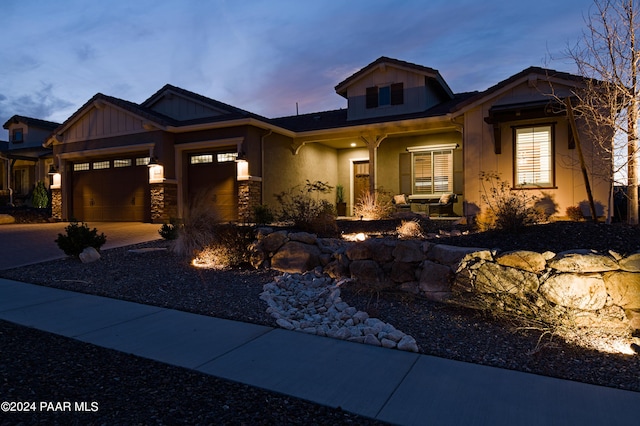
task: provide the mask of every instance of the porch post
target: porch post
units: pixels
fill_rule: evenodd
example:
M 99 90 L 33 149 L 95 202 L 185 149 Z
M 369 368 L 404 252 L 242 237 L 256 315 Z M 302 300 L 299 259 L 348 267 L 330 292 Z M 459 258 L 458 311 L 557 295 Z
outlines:
M 361 138 L 364 142 L 368 149 L 369 153 L 369 181 L 370 187 L 369 189 L 371 194 L 374 194 L 377 188 L 377 150 L 381 143 L 389 135 L 385 134 L 361 134 Z

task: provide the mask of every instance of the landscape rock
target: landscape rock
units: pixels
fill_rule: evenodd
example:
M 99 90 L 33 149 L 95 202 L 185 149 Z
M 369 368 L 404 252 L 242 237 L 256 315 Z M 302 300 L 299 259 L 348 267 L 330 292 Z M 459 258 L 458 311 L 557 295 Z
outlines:
M 408 263 L 413 262 L 421 262 L 424 258 L 422 251 L 418 243 L 413 241 L 399 241 L 393 250 L 392 254 L 396 261 Z
M 640 309 L 640 274 L 629 272 L 610 272 L 603 274 L 603 277 L 607 292 L 611 298 L 614 304 L 618 305 L 625 309 Z
M 448 266 L 442 265 L 428 260 L 423 262 L 423 266 L 419 281 L 419 287 L 421 291 L 425 293 L 442 292 L 450 292 L 451 290 L 452 271 Z
M 607 299 L 607 292 L 604 281 L 601 275 L 597 274 L 567 274 L 561 274 L 553 275 L 540 286 L 540 291 L 546 299 L 554 303 L 565 307 L 583 310 L 598 310 L 605 306 Z
M 618 262 L 621 270 L 629 272 L 640 272 L 640 253 L 635 253 L 622 259 Z
M 361 343 L 390 348 L 397 348 L 402 343 L 403 350 L 417 351 L 417 346 L 413 338 L 378 319 L 369 317 L 367 313 L 350 306 L 340 298 L 340 286 L 345 285 L 346 281 L 336 281 L 315 271 L 302 274 L 285 274 L 264 285 L 260 297 L 268 306 L 267 311 L 276 321 L 279 326 L 285 329 Z
M 617 262 L 609 256 L 604 255 L 585 250 L 576 250 L 558 253 L 555 258 L 549 261 L 548 266 L 560 272 L 570 272 L 582 273 L 603 272 L 617 270 L 620 268 Z
M 475 277 L 475 288 L 478 292 L 485 293 L 499 293 L 522 294 L 525 292 L 536 292 L 540 285 L 538 277 L 533 273 L 514 268 L 505 267 L 494 263 L 484 263 L 477 271 Z
M 529 251 L 520 250 L 516 251 L 507 252 L 497 256 L 496 261 L 498 264 L 538 274 L 546 269 L 546 260 L 540 253 Z
M 321 253 L 319 248 L 315 245 L 306 244 L 296 241 L 289 241 L 283 245 L 271 259 L 271 268 L 282 272 L 297 273 L 301 273 L 309 271 L 320 265 L 319 257 Z
M 99 252 L 93 247 L 87 247 L 79 254 L 79 258 L 84 264 L 94 262 L 100 259 L 101 256 Z
M 272 253 L 276 252 L 287 240 L 287 231 L 278 231 L 269 234 L 264 237 L 261 241 L 262 249 L 267 252 Z

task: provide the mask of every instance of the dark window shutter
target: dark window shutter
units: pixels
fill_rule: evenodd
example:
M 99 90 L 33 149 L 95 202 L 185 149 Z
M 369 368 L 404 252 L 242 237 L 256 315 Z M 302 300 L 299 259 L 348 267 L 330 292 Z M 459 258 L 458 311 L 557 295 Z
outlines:
M 399 193 L 403 194 L 412 195 L 412 187 L 411 164 L 411 153 L 399 153 L 399 184 L 400 182 Z
M 366 107 L 367 109 L 371 108 L 375 108 L 378 107 L 378 88 L 374 86 L 375 87 L 368 87 L 366 90 Z
M 395 84 L 391 84 L 391 105 L 402 105 L 404 102 L 404 94 L 403 83 L 393 83 Z

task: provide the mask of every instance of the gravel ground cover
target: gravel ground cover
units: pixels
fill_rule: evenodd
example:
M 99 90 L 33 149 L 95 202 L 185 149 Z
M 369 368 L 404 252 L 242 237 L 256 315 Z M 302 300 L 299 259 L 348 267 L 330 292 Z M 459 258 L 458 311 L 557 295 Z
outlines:
M 100 412 L 79 414 L 72 418 L 77 423 L 134 424 L 138 423 L 241 424 L 377 424 L 373 420 L 200 374 L 6 323 L 0 321 L 0 393 L 8 400 L 84 400 L 100 402 Z M 585 349 L 557 338 L 541 337 L 541 331 L 519 329 L 518 324 L 497 321 L 479 312 L 432 302 L 402 293 L 384 293 L 375 295 L 345 286 L 342 291 L 343 300 L 413 336 L 423 353 L 442 357 L 640 392 L 640 356 L 598 352 Z M 156 251 L 140 254 L 130 253 L 129 247 L 103 251 L 100 261 L 88 265 L 69 258 L 0 272 L 5 278 L 138 302 L 223 318 L 274 326 L 275 322 L 266 312 L 266 304 L 258 298 L 263 286 L 276 275 L 274 271 L 258 271 L 241 268 L 221 271 L 197 269 L 168 251 Z M 448 237 L 449 225 L 434 221 L 425 225 L 429 233 L 445 228 L 440 243 L 477 247 L 560 251 L 575 248 L 587 248 L 603 251 L 611 249 L 623 254 L 640 250 L 640 228 L 621 225 L 600 225 L 585 223 L 561 223 L 537 226 L 516 234 L 484 233 Z M 398 221 L 388 221 L 375 224 L 355 221 L 340 223 L 343 232 L 375 231 L 392 232 Z M 24 423 L 51 422 L 51 417 L 27 417 Z M 155 241 L 135 247 L 168 247 L 167 241 Z M 0 424 L 15 424 L 16 418 L 3 416 Z M 67 424 L 72 417 L 59 416 L 52 419 Z

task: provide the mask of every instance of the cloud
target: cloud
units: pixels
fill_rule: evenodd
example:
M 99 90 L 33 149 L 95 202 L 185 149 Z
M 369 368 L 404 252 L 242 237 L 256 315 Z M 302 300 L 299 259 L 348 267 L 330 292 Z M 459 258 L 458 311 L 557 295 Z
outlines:
M 58 121 L 63 120 L 60 118 L 51 118 L 56 114 L 72 106 L 73 103 L 59 97 L 54 94 L 53 85 L 50 83 L 42 83 L 42 87 L 38 90 L 34 92 L 15 97 L 0 95 L 0 122 L 5 123 L 8 119 L 14 115 L 19 115 L 47 120 Z

